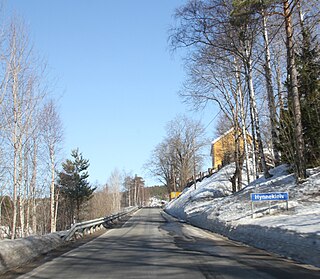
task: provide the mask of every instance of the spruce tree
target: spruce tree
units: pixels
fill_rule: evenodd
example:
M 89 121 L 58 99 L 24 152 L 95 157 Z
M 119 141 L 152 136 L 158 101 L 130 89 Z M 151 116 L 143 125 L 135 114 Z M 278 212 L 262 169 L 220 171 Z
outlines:
M 303 131 L 305 142 L 305 154 L 307 167 L 315 167 L 320 165 L 320 52 L 319 45 L 315 37 L 312 37 L 311 30 L 307 27 L 303 26 L 302 31 L 302 36 L 303 38 L 300 50 L 297 54 L 298 74 L 298 82 L 301 105 L 302 119 Z
M 285 105 L 280 109 L 279 126 L 279 142 L 277 147 L 281 154 L 281 159 L 282 163 L 287 163 L 294 167 L 296 163 L 295 164 L 296 156 L 296 150 L 294 138 L 294 124 L 293 113 L 288 104 L 289 100 L 286 98 L 284 99 Z M 288 87 L 288 83 L 285 83 L 286 87 Z
M 82 153 L 79 153 L 79 149 L 71 151 L 72 160 L 68 159 L 62 164 L 63 170 L 59 173 L 58 184 L 61 193 L 68 202 L 69 213 L 71 218 L 76 218 L 77 221 L 80 221 L 80 216 L 81 206 L 92 197 L 92 195 L 96 188 L 90 186 L 90 184 L 87 180 L 89 175 L 87 170 L 89 166 L 89 160 L 83 158 Z

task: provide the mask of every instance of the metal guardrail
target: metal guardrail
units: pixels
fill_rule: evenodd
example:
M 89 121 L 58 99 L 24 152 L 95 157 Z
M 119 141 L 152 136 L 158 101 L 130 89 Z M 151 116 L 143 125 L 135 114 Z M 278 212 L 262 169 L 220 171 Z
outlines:
M 120 218 L 138 209 L 138 207 L 130 207 L 128 208 L 127 208 L 121 212 L 108 216 L 92 220 L 86 221 L 79 223 L 75 223 L 67 232 L 63 237 L 63 241 L 68 241 L 73 237 L 76 232 L 89 233 L 90 233 L 94 232 L 97 228 L 101 228 L 107 223 Z

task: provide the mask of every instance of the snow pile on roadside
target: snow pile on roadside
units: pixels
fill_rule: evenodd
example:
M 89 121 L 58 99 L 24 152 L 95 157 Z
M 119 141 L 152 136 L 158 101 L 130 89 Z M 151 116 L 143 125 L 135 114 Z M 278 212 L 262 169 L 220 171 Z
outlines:
M 208 178 L 203 179 L 202 181 L 196 183 L 196 190 L 192 184 L 192 186 L 184 189 L 179 198 L 173 200 L 166 205 L 166 210 L 176 217 L 185 220 L 188 218 L 188 212 L 184 209 L 189 205 L 193 206 L 189 209 L 197 211 L 197 207 L 200 206 L 199 211 L 202 212 L 202 207 L 212 204 L 212 200 L 217 198 L 226 196 L 231 195 L 231 183 L 229 179 L 233 176 L 234 170 L 234 165 L 229 165 L 219 171 Z
M 57 248 L 58 246 L 62 245 L 63 241 L 59 233 L 53 233 L 48 235 L 40 236 L 32 236 L 24 238 L 13 240 L 8 240 L 8 239 L 0 241 L 0 274 L 8 270 L 22 265 L 31 261 L 36 257 L 46 253 L 53 249 Z
M 195 190 L 193 185 L 184 191 L 179 198 L 170 202 L 165 209 L 168 213 L 180 219 L 188 221 L 192 224 L 221 234 L 233 239 L 292 258 L 296 260 L 320 266 L 320 168 L 309 171 L 310 175 L 306 182 L 297 185 L 293 174 L 289 174 L 285 165 L 280 166 L 270 171 L 274 177 L 269 179 L 259 178 L 236 194 L 230 194 L 231 186 L 229 179 L 233 175 L 234 167 L 230 164 L 217 173 L 197 184 Z M 254 218 L 252 218 L 250 193 L 265 193 L 268 192 L 289 192 L 289 210 L 287 211 L 285 202 L 254 202 Z

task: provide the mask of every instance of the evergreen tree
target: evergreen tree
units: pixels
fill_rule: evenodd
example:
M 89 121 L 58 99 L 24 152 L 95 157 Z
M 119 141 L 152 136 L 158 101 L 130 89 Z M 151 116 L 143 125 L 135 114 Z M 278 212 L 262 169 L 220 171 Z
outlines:
M 65 199 L 68 202 L 69 214 L 73 221 L 74 217 L 78 221 L 80 221 L 80 214 L 81 206 L 92 197 L 93 192 L 95 191 L 96 187 L 91 187 L 87 180 L 89 175 L 87 170 L 89 166 L 89 160 L 83 158 L 82 153 L 79 153 L 78 149 L 71 151 L 72 160 L 67 159 L 62 165 L 63 169 L 58 175 L 58 185 L 61 194 Z
M 277 147 L 278 149 L 281 153 L 281 160 L 283 163 L 287 163 L 293 165 L 291 166 L 295 166 L 295 162 L 296 158 L 295 154 L 296 152 L 294 137 L 294 135 L 293 114 L 289 104 L 287 103 L 289 102 L 286 97 L 284 106 L 280 109 L 279 128 L 279 142 Z M 285 83 L 286 87 L 288 87 L 288 83 Z
M 306 162 L 308 167 L 315 167 L 320 165 L 320 51 L 318 43 L 311 33 L 308 27 L 302 26 L 302 37 L 303 35 L 302 45 L 298 54 L 297 52 L 298 74 L 298 82 L 301 104 L 302 120 L 303 132 L 305 140 L 305 150 Z

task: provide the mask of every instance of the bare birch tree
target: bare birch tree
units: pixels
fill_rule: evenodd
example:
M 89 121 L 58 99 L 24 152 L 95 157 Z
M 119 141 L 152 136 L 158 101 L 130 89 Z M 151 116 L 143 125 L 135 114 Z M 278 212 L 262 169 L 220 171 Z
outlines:
M 151 157 L 146 164 L 145 167 L 150 173 L 152 176 L 157 178 L 159 182 L 166 186 L 169 193 L 173 191 L 177 191 L 176 179 L 175 179 L 178 175 L 178 167 L 175 160 L 174 155 L 174 151 L 169 141 L 166 137 L 162 142 L 157 145 L 152 152 Z
M 10 128 L 12 146 L 13 150 L 13 172 L 12 170 L 13 178 L 13 207 L 12 232 L 11 238 L 14 239 L 16 235 L 17 215 L 19 207 L 20 209 L 20 216 L 22 212 L 23 200 L 21 199 L 22 195 L 21 189 L 23 176 L 22 163 L 23 158 L 22 154 L 23 150 L 23 112 L 23 105 L 25 101 L 25 93 L 26 71 L 28 64 L 28 56 L 30 55 L 30 51 L 27 38 L 21 24 L 11 21 L 8 46 L 9 47 L 8 52 L 7 68 L 9 72 L 8 86 L 8 90 L 11 96 L 7 95 L 6 111 L 7 123 Z M 18 199 L 20 199 L 20 203 L 18 205 Z
M 11 189 L 13 207 L 12 212 L 11 233 L 11 237 L 15 238 L 18 231 L 20 237 L 30 232 L 30 213 L 35 214 L 32 208 L 34 201 L 30 202 L 34 197 L 36 190 L 37 165 L 36 161 L 38 156 L 38 146 L 33 139 L 39 138 L 37 120 L 37 112 L 41 104 L 45 94 L 41 84 L 42 72 L 43 68 L 36 57 L 28 39 L 28 34 L 25 29 L 24 24 L 19 19 L 13 18 L 7 32 L 7 38 L 3 57 L 5 57 L 3 68 L 5 72 L 3 81 L 1 111 L 3 118 L 4 128 L 1 134 L 6 146 L 5 150 L 7 161 L 6 169 L 8 170 L 6 179 L 11 180 L 12 190 Z M 35 232 L 35 224 L 32 231 Z
M 175 15 L 178 23 L 171 31 L 170 41 L 173 49 L 184 47 L 189 48 L 191 53 L 195 54 L 199 54 L 207 53 L 209 56 L 208 61 L 214 54 L 216 60 L 223 60 L 228 57 L 238 58 L 242 63 L 248 92 L 249 92 L 251 122 L 253 141 L 253 154 L 259 154 L 265 177 L 270 177 L 266 164 L 263 149 L 263 143 L 261 137 L 259 121 L 254 87 L 253 84 L 253 62 L 252 51 L 257 31 L 257 24 L 249 24 L 248 19 L 231 16 L 234 11 L 233 1 L 221 1 L 215 0 L 199 1 L 190 1 L 179 9 L 177 11 Z M 219 72 L 214 72 L 212 79 L 214 79 Z M 258 152 L 256 152 L 256 146 L 255 142 L 258 142 Z M 208 97 L 206 101 L 211 101 Z
M 119 212 L 121 207 L 121 187 L 123 183 L 122 182 L 122 176 L 119 170 L 118 169 L 114 169 L 111 173 L 109 177 L 108 182 L 107 184 L 112 198 L 111 197 L 112 211 L 115 212 Z
M 159 180 L 166 185 L 168 192 L 175 191 L 182 191 L 190 178 L 195 176 L 195 170 L 197 172 L 201 170 L 203 157 L 202 148 L 208 143 L 204 136 L 204 129 L 200 122 L 184 116 L 178 116 L 168 123 L 166 129 L 167 133 L 165 138 L 163 140 L 154 150 L 151 158 L 146 166 L 153 175 L 159 178 Z
M 59 193 L 55 191 L 57 165 L 59 162 L 58 158 L 62 143 L 63 139 L 63 130 L 62 123 L 55 104 L 53 100 L 50 100 L 43 108 L 41 115 L 41 132 L 43 140 L 44 145 L 46 150 L 50 172 L 51 179 L 50 184 L 50 222 L 51 232 L 56 232 L 56 227 L 58 200 L 58 195 Z
M 93 195 L 92 199 L 90 199 L 89 204 L 90 208 L 89 213 L 89 218 L 92 219 L 100 218 L 106 216 L 110 215 L 112 212 L 111 194 L 110 193 L 109 188 L 106 184 L 104 186 L 97 190 Z

